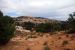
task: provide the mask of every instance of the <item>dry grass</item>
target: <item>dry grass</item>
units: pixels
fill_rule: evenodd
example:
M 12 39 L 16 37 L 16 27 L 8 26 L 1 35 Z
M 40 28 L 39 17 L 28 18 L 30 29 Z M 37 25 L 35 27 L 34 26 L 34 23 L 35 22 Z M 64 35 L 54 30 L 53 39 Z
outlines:
M 54 35 L 48 35 L 48 36 L 45 34 L 41 37 L 37 35 L 37 38 L 29 38 L 29 39 L 26 39 L 26 37 L 17 36 L 11 39 L 11 41 L 7 45 L 4 46 L 0 46 L 0 50 L 44 50 L 44 47 L 43 46 L 44 46 L 44 44 L 47 44 L 47 45 L 51 50 L 68 50 L 71 49 L 71 50 L 74 50 L 75 49 L 75 37 L 74 34 L 73 35 L 72 34 L 67 35 L 67 34 L 54 34 Z M 67 43 L 66 45 L 62 45 L 62 43 Z M 64 42 L 66 40 L 67 42 Z M 69 49 L 66 49 L 66 48 L 69 48 Z M 68 44 L 67 42 L 69 42 Z

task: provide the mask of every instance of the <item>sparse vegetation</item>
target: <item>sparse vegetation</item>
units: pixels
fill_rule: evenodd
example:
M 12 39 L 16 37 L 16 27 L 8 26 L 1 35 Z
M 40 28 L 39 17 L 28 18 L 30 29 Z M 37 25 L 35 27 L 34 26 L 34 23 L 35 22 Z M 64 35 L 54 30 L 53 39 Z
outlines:
M 31 29 L 35 27 L 35 24 L 31 22 L 25 22 L 21 25 L 26 29 L 29 30 L 33 30 Z
M 66 37 L 69 37 L 69 35 L 66 35 Z
M 44 50 L 51 50 L 51 47 L 50 49 L 47 42 L 46 42 L 42 45 L 44 45 Z
M 58 23 L 57 24 L 53 23 L 45 23 L 43 24 L 44 23 L 41 24 L 37 27 L 36 32 L 44 32 L 42 33 L 46 32 L 50 32 L 59 31 L 60 27 Z
M 61 37 L 58 37 L 58 39 L 61 39 Z
M 32 50 L 29 48 L 27 48 L 27 50 Z
M 46 43 L 45 41 L 43 45 L 47 45 L 47 41 Z
M 68 31 L 66 32 L 73 34 L 71 33 L 75 33 L 75 11 L 73 14 L 69 14 L 69 17 L 67 22 L 68 26 L 67 24 Z
M 52 50 L 48 47 L 50 46 L 46 46 L 45 45 L 44 50 Z
M 31 22 L 30 21 L 28 22 L 19 23 L 20 26 L 24 26 L 22 27 L 29 30 L 32 30 L 33 27 L 36 32 L 40 32 L 44 33 L 47 32 L 45 33 L 52 32 L 61 31 L 65 31 L 67 33 L 74 33 L 75 31 L 75 16 L 74 18 L 75 14 L 75 11 L 73 14 L 69 14 L 69 18 L 65 21 L 59 21 L 51 22 L 53 21 L 49 22 L 51 21 L 45 23 L 44 24 L 42 20 L 41 22 L 43 23 L 38 22 L 40 23 L 35 22 L 37 23 Z M 37 18 L 34 20 L 35 21 Z M 19 16 L 19 18 L 20 18 L 20 17 Z M 38 19 L 39 19 L 39 18 L 38 17 Z M 43 19 L 43 18 L 42 17 L 42 19 Z M 22 20 L 22 19 L 21 18 L 21 20 Z M 38 20 L 37 19 L 37 21 L 38 21 Z
M 43 46 L 45 47 L 42 49 L 46 50 L 50 50 L 53 49 L 49 47 L 51 46 L 52 47 L 54 48 L 55 47 L 59 48 L 58 47 L 62 48 L 61 47 L 61 46 L 65 46 L 65 45 L 69 44 L 69 40 L 65 40 L 70 38 L 69 37 L 71 38 L 69 39 L 73 40 L 71 42 L 75 43 L 73 42 L 75 38 L 75 34 L 74 36 L 75 32 L 75 14 L 74 16 L 75 12 L 74 14 L 69 14 L 70 17 L 69 17 L 67 21 L 61 21 L 55 22 L 57 21 L 53 22 L 49 22 L 43 23 L 42 24 L 42 20 L 39 20 L 41 23 L 30 22 L 29 20 L 29 22 L 17 23 L 16 25 L 22 26 L 24 30 L 25 29 L 29 30 L 30 31 L 26 33 L 25 31 L 23 32 L 22 30 L 20 31 L 15 32 L 15 35 L 17 32 L 18 36 L 17 34 L 18 37 L 16 41 L 19 40 L 19 44 L 21 41 L 22 45 L 20 46 L 24 46 L 26 44 L 27 47 L 29 47 L 33 46 L 34 47 L 35 45 L 42 46 L 41 44 L 44 42 Z M 11 39 L 14 35 L 15 27 L 15 24 L 12 18 L 9 16 L 4 16 L 2 12 L 0 12 L 0 45 L 7 44 L 8 43 L 10 39 L 13 40 Z M 26 50 L 30 50 L 34 48 L 27 48 Z M 63 50 L 70 50 L 72 49 L 66 48 Z M 61 33 L 62 32 L 65 32 L 65 34 L 61 34 Z M 25 38 L 23 40 L 19 39 L 21 38 Z M 72 36 L 69 36 L 71 33 Z M 35 31 L 34 33 L 32 32 Z M 35 21 L 37 21 L 36 19 Z M 61 31 L 60 33 L 59 31 Z M 57 34 L 58 32 L 59 34 Z M 35 41 L 34 39 L 35 37 Z M 67 33 L 69 34 L 66 34 Z M 50 43 L 50 46 L 49 45 Z
M 63 41 L 62 45 L 66 45 L 70 43 L 66 40 L 64 41 Z

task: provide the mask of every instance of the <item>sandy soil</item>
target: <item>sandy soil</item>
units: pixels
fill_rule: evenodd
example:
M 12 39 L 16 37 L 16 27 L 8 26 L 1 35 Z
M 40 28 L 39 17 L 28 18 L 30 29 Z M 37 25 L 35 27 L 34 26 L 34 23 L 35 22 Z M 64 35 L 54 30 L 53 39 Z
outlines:
M 44 43 L 47 42 L 48 47 L 52 50 L 67 50 L 67 49 L 71 50 L 75 50 L 75 35 L 69 34 L 70 35 L 64 34 L 56 34 L 54 35 L 47 35 L 49 36 L 44 35 L 43 37 L 31 38 L 30 38 L 26 40 L 25 38 L 17 36 L 17 37 L 12 38 L 10 42 L 6 45 L 4 46 L 0 46 L 0 50 L 44 50 L 44 46 L 45 48 Z M 67 41 L 67 43 L 66 44 L 62 44 L 66 42 L 63 41 Z

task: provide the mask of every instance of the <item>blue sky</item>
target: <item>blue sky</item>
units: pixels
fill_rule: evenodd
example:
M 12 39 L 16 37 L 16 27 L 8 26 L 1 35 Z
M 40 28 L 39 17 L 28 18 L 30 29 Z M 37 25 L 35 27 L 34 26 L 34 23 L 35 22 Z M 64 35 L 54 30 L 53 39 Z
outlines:
M 68 14 L 74 12 L 75 10 L 75 0 L 0 0 L 0 10 L 3 11 L 4 14 L 7 15 L 14 17 L 21 16 L 32 16 L 36 17 L 34 16 L 40 17 L 44 17 L 52 19 L 62 20 L 66 20 L 68 18 Z

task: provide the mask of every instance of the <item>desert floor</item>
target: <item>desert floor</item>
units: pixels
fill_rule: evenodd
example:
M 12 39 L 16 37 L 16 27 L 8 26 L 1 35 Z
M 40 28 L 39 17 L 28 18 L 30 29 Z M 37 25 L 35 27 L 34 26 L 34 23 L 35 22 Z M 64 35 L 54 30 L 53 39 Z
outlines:
M 36 37 L 38 38 L 33 38 L 25 39 L 25 37 L 21 37 L 19 36 L 12 38 L 8 44 L 4 46 L 0 46 L 0 50 L 46 50 L 45 47 L 49 48 L 51 50 L 75 50 L 75 35 L 73 34 L 65 34 L 61 33 L 63 34 L 60 33 L 59 34 L 49 35 L 43 35 L 42 37 L 40 36 Z M 46 44 L 45 45 L 45 43 L 46 43 Z

